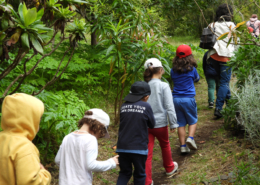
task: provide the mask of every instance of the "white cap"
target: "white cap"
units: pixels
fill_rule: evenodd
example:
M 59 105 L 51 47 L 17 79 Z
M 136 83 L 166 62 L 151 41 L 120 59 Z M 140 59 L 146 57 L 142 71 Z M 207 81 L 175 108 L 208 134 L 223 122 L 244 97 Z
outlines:
M 107 129 L 109 125 L 110 121 L 109 115 L 101 109 L 94 108 L 94 109 L 87 110 L 90 111 L 94 114 L 92 115 L 85 115 L 84 118 L 87 118 L 94 119 L 98 121 L 103 124 L 106 128 L 107 134 L 106 132 L 105 138 L 109 138 L 109 135 Z
M 151 58 L 149 59 L 145 62 L 144 67 L 146 69 L 150 67 L 163 67 L 161 61 L 156 58 Z

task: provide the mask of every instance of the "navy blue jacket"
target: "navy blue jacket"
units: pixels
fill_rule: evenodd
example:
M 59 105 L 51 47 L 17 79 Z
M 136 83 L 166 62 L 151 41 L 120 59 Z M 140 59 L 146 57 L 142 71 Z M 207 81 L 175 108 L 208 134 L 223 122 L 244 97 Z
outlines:
M 204 55 L 203 60 L 203 65 L 204 75 L 207 77 L 215 77 L 217 76 L 217 72 L 216 71 L 211 63 L 211 60 L 208 59 L 207 61 L 207 53 L 208 53 L 207 51 Z
M 118 136 L 117 149 L 132 150 L 147 150 L 148 148 L 148 127 L 153 129 L 155 125 L 155 121 L 152 109 L 149 103 L 143 101 L 139 101 L 134 103 L 126 102 L 121 106 L 120 115 L 120 121 L 119 132 Z

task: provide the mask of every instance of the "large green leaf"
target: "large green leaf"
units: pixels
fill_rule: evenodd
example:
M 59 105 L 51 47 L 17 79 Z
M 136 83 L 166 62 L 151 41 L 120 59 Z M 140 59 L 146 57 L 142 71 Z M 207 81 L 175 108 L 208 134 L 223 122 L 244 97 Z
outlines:
M 30 35 L 30 39 L 34 48 L 40 53 L 43 54 L 43 50 L 42 46 L 36 38 L 32 35 Z
M 42 17 L 44 13 L 44 8 L 43 8 L 37 12 L 37 16 L 36 21 L 40 20 Z
M 26 15 L 25 16 L 25 21 L 24 22 L 26 27 L 33 23 L 35 21 L 36 21 L 37 16 L 37 12 L 36 8 L 31 8 L 33 9 L 28 10 Z
M 28 33 L 24 32 L 26 33 L 23 33 L 21 37 L 22 45 L 22 46 L 26 48 L 30 48 L 29 39 Z
M 4 18 L 3 18 L 1 22 L 1 24 L 2 30 L 6 30 L 8 27 L 8 19 Z
M 16 19 L 20 19 L 17 13 L 12 9 L 11 10 L 12 14 L 14 15 Z
M 110 54 L 110 52 L 117 46 L 113 44 L 114 45 L 112 45 L 107 49 L 106 56 Z
M 37 24 L 35 25 L 34 25 L 30 28 L 34 28 L 45 31 L 49 31 L 53 29 L 46 27 L 42 24 Z
M 22 12 L 23 16 L 24 19 L 28 11 L 25 3 L 21 4 L 20 3 L 19 7 L 19 9 L 21 5 L 22 8 Z M 21 16 L 21 15 L 20 14 L 20 16 Z
M 0 42 L 1 44 L 6 36 L 6 33 L 4 32 L 0 32 Z
M 21 22 L 24 23 L 24 16 L 23 11 L 24 13 L 23 9 L 24 5 L 26 9 L 26 6 L 21 3 L 20 4 L 18 10 L 18 14 L 19 12 Z M 24 12 L 27 13 L 27 11 Z

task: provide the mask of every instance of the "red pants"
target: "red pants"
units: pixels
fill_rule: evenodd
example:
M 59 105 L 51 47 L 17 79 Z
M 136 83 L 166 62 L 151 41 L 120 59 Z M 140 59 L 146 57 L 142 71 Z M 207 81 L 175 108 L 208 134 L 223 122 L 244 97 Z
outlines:
M 172 158 L 171 149 L 169 141 L 168 131 L 168 127 L 166 125 L 166 127 L 150 129 L 148 127 L 149 137 L 148 150 L 148 154 L 146 164 L 146 180 L 145 185 L 150 185 L 152 182 L 152 159 L 155 136 L 158 140 L 161 148 L 163 161 L 163 165 L 167 173 L 172 171 L 174 168 L 174 164 Z

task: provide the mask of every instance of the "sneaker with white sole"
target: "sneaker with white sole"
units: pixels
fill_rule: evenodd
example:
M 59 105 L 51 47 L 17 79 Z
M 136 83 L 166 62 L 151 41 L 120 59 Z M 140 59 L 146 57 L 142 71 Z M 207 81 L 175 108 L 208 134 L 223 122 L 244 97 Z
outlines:
M 177 171 L 178 167 L 178 166 L 177 162 L 172 162 L 174 163 L 174 167 L 173 171 L 168 173 L 166 171 L 166 175 L 169 176 L 173 174 Z
M 214 108 L 214 102 L 209 102 L 209 108 L 212 108 L 210 109 Z
M 194 140 L 190 138 L 187 138 L 186 143 L 188 145 L 189 149 L 196 150 L 197 150 L 197 148 L 196 144 Z
M 189 153 L 190 151 L 190 150 L 187 146 L 185 147 L 180 147 L 181 153 Z

